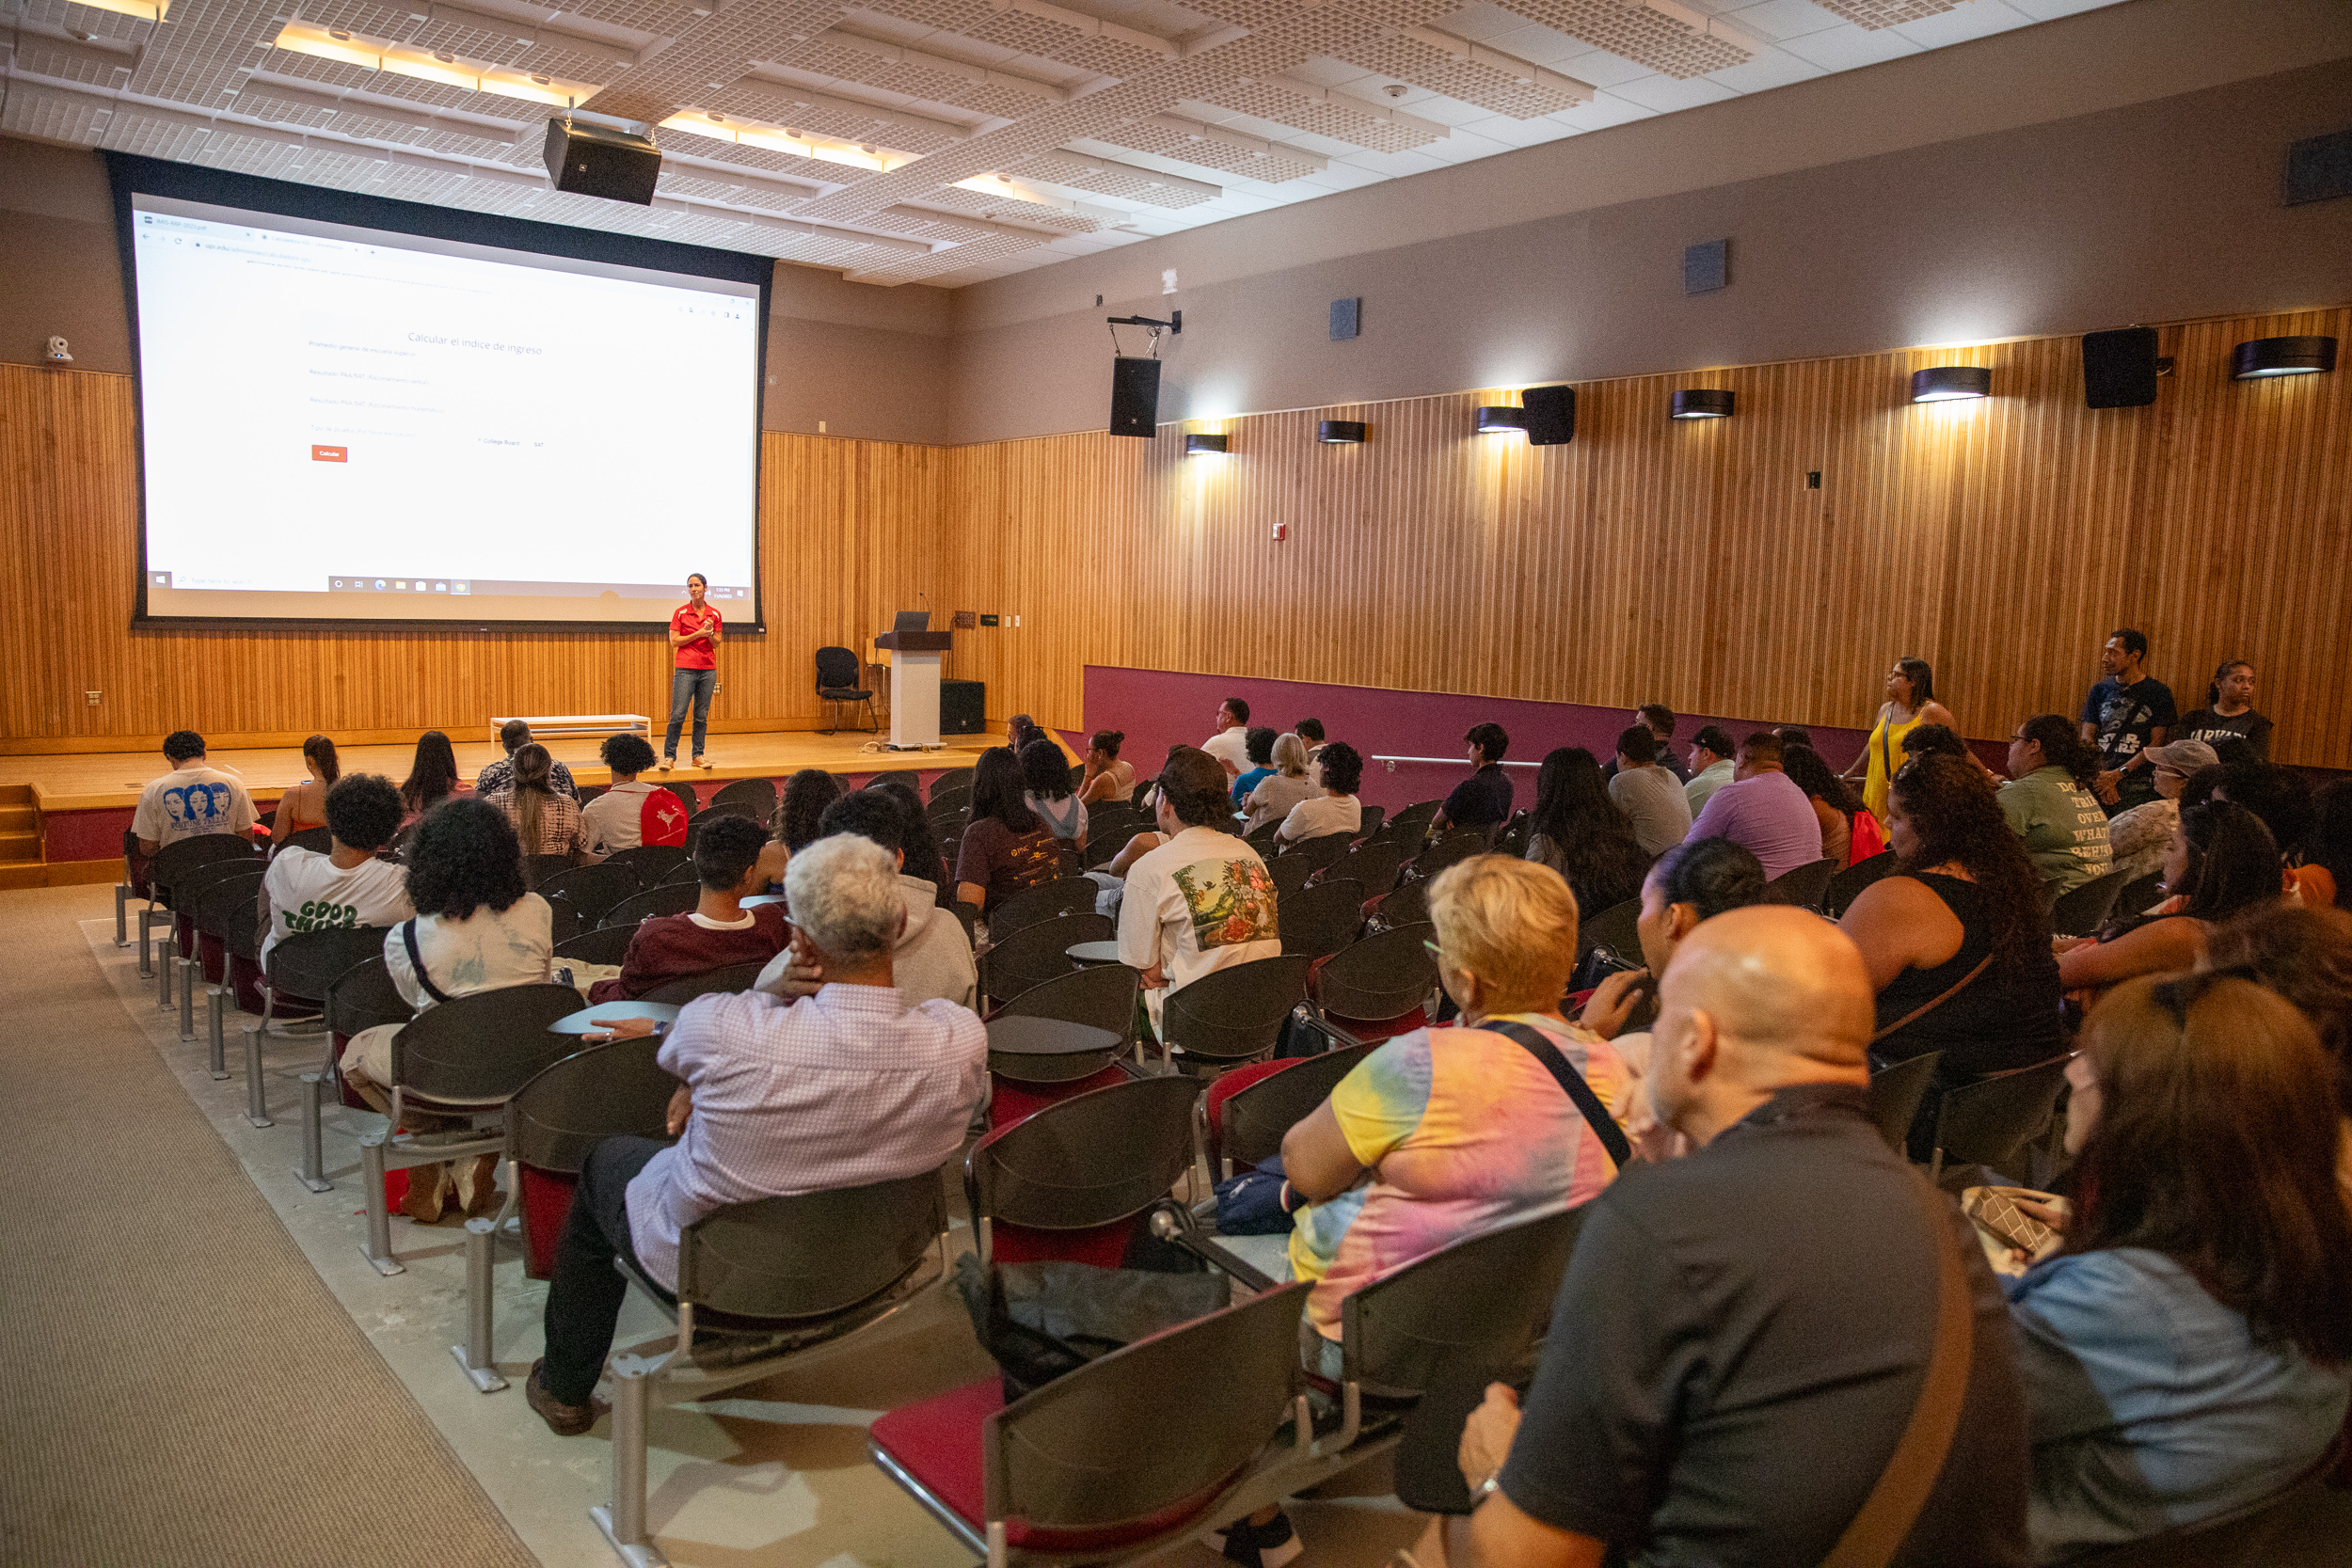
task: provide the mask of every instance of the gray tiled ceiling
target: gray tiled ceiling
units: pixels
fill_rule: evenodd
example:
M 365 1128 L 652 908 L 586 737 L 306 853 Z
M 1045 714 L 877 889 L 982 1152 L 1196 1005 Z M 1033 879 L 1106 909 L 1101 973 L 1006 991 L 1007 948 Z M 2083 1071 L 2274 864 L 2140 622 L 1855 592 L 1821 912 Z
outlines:
M 175 0 L 162 24 L 63 0 L 25 0 L 12 37 L 0 33 L 9 79 L 0 132 L 71 144 L 112 148 L 313 184 L 742 250 L 839 270 L 862 281 L 963 284 L 1151 237 L 2098 8 L 2117 0 L 301 0 L 301 22 L 596 87 L 583 110 L 632 122 L 716 115 L 879 150 L 887 171 L 662 129 L 662 192 L 650 209 L 549 191 L 540 161 L 545 105 L 303 55 L 275 46 L 294 0 Z

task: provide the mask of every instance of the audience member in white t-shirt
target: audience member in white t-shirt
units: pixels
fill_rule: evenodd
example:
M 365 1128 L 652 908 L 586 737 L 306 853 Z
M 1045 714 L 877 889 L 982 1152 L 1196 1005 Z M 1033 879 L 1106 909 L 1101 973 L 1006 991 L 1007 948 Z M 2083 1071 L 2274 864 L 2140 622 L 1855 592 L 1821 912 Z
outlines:
M 1326 744 L 1326 728 L 1318 719 L 1309 718 L 1298 721 L 1294 729 L 1304 744 L 1307 755 L 1307 777 L 1320 788 L 1319 756 Z
M 1229 697 L 1221 704 L 1217 713 L 1216 731 L 1200 749 L 1220 763 L 1230 781 L 1250 767 L 1248 752 L 1249 705 L 1244 698 Z
M 1141 973 L 1148 1012 L 1156 1033 L 1166 997 L 1218 969 L 1280 956 L 1275 885 L 1261 855 L 1245 841 L 1233 835 L 1227 779 L 1216 759 L 1193 748 L 1178 748 L 1163 769 L 1155 814 L 1163 843 L 1136 860 L 1126 873 L 1118 936 L 1119 960 Z
M 549 981 L 552 946 L 552 911 L 545 899 L 524 887 L 519 839 L 501 809 L 477 798 L 449 800 L 420 821 L 408 846 L 408 889 L 418 916 L 389 930 L 384 957 L 395 989 L 419 1014 L 442 1002 L 494 990 Z M 352 1037 L 340 1067 L 347 1084 L 374 1108 L 389 1113 L 390 1040 L 403 1024 L 378 1025 Z M 426 1224 L 438 1218 L 450 1180 L 446 1165 L 413 1168 L 404 1212 Z M 454 1184 L 468 1212 L 478 1213 L 494 1199 L 495 1157 L 484 1155 Z M 417 957 L 412 962 L 408 943 L 413 934 Z
M 632 732 L 612 736 L 601 745 L 600 755 L 612 778 L 609 788 L 582 809 L 582 828 L 591 852 L 602 856 L 643 846 L 642 816 L 646 799 L 662 786 L 640 782 L 639 775 L 654 767 L 656 759 L 652 744 Z
M 1360 782 L 1361 756 L 1352 745 L 1344 742 L 1332 742 L 1323 748 L 1318 757 L 1323 782 L 1319 796 L 1300 801 L 1291 809 L 1275 835 L 1278 847 L 1340 832 L 1354 834 L 1361 830 L 1361 804 L 1356 793 Z
M 166 845 L 210 833 L 248 833 L 257 818 L 247 789 L 238 775 L 209 766 L 204 738 L 195 731 L 179 730 L 167 736 L 162 750 L 174 770 L 147 784 L 134 812 L 133 832 L 139 840 L 142 856 L 152 857 Z
M 259 955 L 264 965 L 277 943 L 286 937 L 313 931 L 389 927 L 413 917 L 405 866 L 375 857 L 396 835 L 405 811 L 398 788 L 382 775 L 356 774 L 341 778 L 326 794 L 324 809 L 332 849 L 326 854 L 299 847 L 282 848 L 272 862 L 261 888 L 264 931 Z

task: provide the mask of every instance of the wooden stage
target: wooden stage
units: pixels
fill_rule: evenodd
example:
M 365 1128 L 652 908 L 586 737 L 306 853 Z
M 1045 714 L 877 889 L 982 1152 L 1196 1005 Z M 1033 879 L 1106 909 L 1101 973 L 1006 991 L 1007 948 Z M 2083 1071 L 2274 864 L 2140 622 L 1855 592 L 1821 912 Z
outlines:
M 15 852 L 0 857 L 0 888 L 109 881 L 119 875 L 120 835 L 145 784 L 169 769 L 160 752 L 0 755 L 0 809 L 30 810 L 40 853 L 28 855 L 21 834 L 8 834 Z M 940 750 L 915 752 L 882 752 L 865 732 L 775 731 L 711 735 L 708 770 L 681 766 L 669 773 L 650 772 L 644 778 L 696 786 L 705 799 L 730 781 L 757 776 L 777 780 L 806 768 L 861 779 L 879 772 L 916 771 L 926 775 L 973 766 L 983 750 L 1004 742 L 997 734 L 951 737 Z M 266 810 L 287 787 L 307 777 L 299 746 L 213 752 L 209 761 L 244 778 L 258 806 Z M 378 772 L 398 783 L 407 775 L 415 747 L 411 743 L 341 747 L 343 772 Z M 601 737 L 579 736 L 544 741 L 581 785 L 608 784 L 611 775 L 596 758 Z M 494 740 L 463 741 L 452 736 L 460 772 L 469 778 L 502 753 Z

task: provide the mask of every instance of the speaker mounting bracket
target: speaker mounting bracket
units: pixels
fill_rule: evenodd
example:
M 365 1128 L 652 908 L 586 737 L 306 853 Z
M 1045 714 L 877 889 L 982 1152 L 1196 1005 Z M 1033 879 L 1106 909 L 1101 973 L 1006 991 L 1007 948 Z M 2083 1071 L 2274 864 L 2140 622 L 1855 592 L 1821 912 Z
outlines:
M 1112 325 L 1128 325 L 1163 328 L 1174 335 L 1182 335 L 1182 310 L 1174 310 L 1167 321 L 1132 315 L 1123 317 L 1107 317 L 1106 322 Z

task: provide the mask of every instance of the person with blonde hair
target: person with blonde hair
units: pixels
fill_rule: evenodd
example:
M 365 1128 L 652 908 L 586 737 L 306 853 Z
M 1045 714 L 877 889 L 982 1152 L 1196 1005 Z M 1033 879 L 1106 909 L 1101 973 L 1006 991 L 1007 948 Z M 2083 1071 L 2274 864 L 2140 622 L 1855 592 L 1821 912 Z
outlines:
M 1314 1282 L 1306 1310 L 1320 1371 L 1337 1376 L 1342 1302 L 1355 1291 L 1465 1236 L 1549 1207 L 1587 1203 L 1613 1180 L 1627 1146 L 1601 1105 L 1619 1090 L 1622 1069 L 1613 1046 L 1562 1016 L 1560 1004 L 1574 966 L 1579 911 L 1565 881 L 1549 868 L 1514 857 L 1486 854 L 1461 862 L 1435 879 L 1429 899 L 1441 982 L 1461 1011 L 1459 1027 L 1422 1029 L 1383 1042 L 1283 1139 L 1284 1201 L 1299 1200 L 1288 1254 L 1295 1277 Z M 1270 1564 L 1297 1555 L 1291 1524 L 1271 1512 L 1220 1531 L 1226 1556 Z M 1570 1082 L 1583 1086 L 1591 1111 L 1582 1110 Z
M 2288 1000 L 2237 974 L 2205 972 L 2135 978 L 2116 987 L 2091 1013 L 2066 1075 L 2073 1089 L 2065 1132 L 2077 1199 L 2070 1213 L 2036 1204 L 2061 1237 L 2009 1291 L 2034 1449 L 2028 1532 L 2036 1560 L 2046 1563 L 2243 1509 L 2277 1492 L 2323 1459 L 2344 1425 L 2352 1382 L 2352 1227 L 2334 1182 L 2341 1135 L 2334 1067 L 2311 1023 Z
M 1246 795 L 1241 802 L 1246 815 L 1244 832 L 1254 832 L 1268 823 L 1284 821 L 1295 805 L 1321 795 L 1321 787 L 1309 777 L 1307 742 L 1295 733 L 1283 733 L 1273 740 L 1270 753 L 1273 772 L 1259 781 Z

